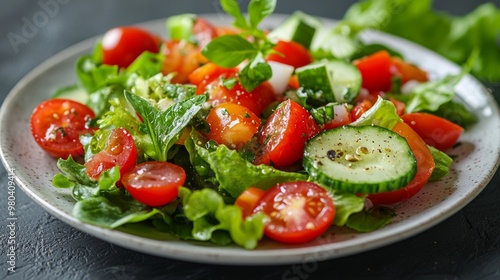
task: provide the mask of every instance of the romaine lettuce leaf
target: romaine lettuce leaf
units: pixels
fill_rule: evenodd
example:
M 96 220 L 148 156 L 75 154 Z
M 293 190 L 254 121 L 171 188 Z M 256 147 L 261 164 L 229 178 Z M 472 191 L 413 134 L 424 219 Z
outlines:
M 428 181 L 437 181 L 441 179 L 449 173 L 450 167 L 453 161 L 453 159 L 445 153 L 433 147 L 428 145 L 428 147 L 432 154 L 435 163 L 435 167 L 431 176 Z
M 386 207 L 378 206 L 365 211 L 354 213 L 350 215 L 345 225 L 350 228 L 355 230 L 359 232 L 369 232 L 374 231 L 383 227 L 391 222 L 396 215 L 395 211 L 393 209 Z
M 385 100 L 379 96 L 378 99 L 372 107 L 364 113 L 355 121 L 349 125 L 355 126 L 370 125 L 375 125 L 383 127 L 388 129 L 392 129 L 397 122 L 402 122 L 402 120 L 397 113 L 396 109 L 394 105 L 391 101 Z

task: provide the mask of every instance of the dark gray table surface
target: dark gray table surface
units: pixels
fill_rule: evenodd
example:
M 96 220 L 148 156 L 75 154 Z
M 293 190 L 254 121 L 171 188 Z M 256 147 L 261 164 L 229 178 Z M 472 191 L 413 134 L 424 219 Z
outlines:
M 7 273 L 7 254 L 7 198 L 6 191 L 8 180 L 4 167 L 0 165 L 0 225 L 0 279 L 192 279 L 428 279 L 500 279 L 500 171 L 496 174 L 484 191 L 467 206 L 445 221 L 418 235 L 385 247 L 354 255 L 316 263 L 258 267 L 211 265 L 185 262 L 151 256 L 119 247 L 81 232 L 52 217 L 18 188 L 16 194 L 17 228 L 16 273 Z M 21 78 L 40 63 L 68 47 L 87 38 L 100 34 L 117 25 L 126 25 L 186 12 L 201 13 L 216 13 L 216 0 L 111 1 L 43 0 L 38 1 L 18 0 L 2 0 L 0 6 L 0 99 L 2 103 L 8 93 Z M 288 13 L 298 9 L 320 16 L 339 19 L 353 1 L 327 0 L 280 0 L 276 12 Z M 472 0 L 437 0 L 434 5 L 437 9 L 459 15 L 466 13 L 484 1 Z M 40 17 L 40 24 L 27 41 L 14 47 L 7 37 L 8 32 L 21 33 L 23 26 L 34 17 L 45 12 L 47 21 Z M 42 3 L 53 3 L 51 10 L 44 10 Z M 496 87 L 497 101 L 500 94 L 500 89 Z M 496 0 L 496 5 L 500 8 L 500 1 Z

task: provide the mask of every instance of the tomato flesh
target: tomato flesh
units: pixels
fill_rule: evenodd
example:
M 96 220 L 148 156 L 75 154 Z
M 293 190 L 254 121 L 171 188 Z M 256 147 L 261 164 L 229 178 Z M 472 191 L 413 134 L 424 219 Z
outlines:
M 359 102 L 355 105 L 351 111 L 351 117 L 352 121 L 354 121 L 360 118 L 362 114 L 369 110 L 373 105 L 373 103 L 368 99 L 364 99 L 363 101 Z
M 254 209 L 254 213 L 261 212 L 265 213 L 270 219 L 265 226 L 264 232 L 266 236 L 274 240 L 287 243 L 301 243 L 310 241 L 316 238 L 325 232 L 330 226 L 333 220 L 335 213 L 335 207 L 331 198 L 325 190 L 312 182 L 299 181 L 279 184 L 266 191 Z
M 194 71 L 202 64 L 206 62 L 206 60 L 201 53 L 198 47 L 191 43 L 183 40 L 169 40 L 164 42 L 162 49 L 164 59 L 161 71 L 164 75 L 171 74 L 175 74 L 171 80 L 171 83 L 187 83 L 189 80 L 189 75 Z
M 202 48 L 212 40 L 216 37 L 218 36 L 217 31 L 217 29 L 209 22 L 205 19 L 201 17 L 197 17 L 194 24 L 193 29 L 193 33 L 196 40 L 200 49 Z
M 419 68 L 405 61 L 398 57 L 392 57 L 391 59 L 392 63 L 395 67 L 397 70 L 398 74 L 401 78 L 401 80 L 403 84 L 411 80 L 413 80 L 421 82 L 425 82 L 429 79 L 428 78 L 427 72 L 426 72 Z
M 128 172 L 123 175 L 121 181 L 125 188 L 134 199 L 148 206 L 156 207 L 165 205 L 175 199 L 178 195 L 178 188 L 183 185 L 186 179 L 186 174 L 183 168 L 172 163 L 166 162 L 159 162 L 153 161 L 151 162 L 145 162 L 137 165 Z
M 132 136 L 125 128 L 117 128 L 112 131 L 107 141 L 107 144 L 105 148 L 94 155 L 84 164 L 85 166 L 87 175 L 92 179 L 97 180 L 102 172 L 110 169 L 118 165 L 120 169 L 120 174 L 122 175 L 132 169 L 136 163 L 138 155 L 136 146 Z
M 265 193 L 265 191 L 261 189 L 250 187 L 244 191 L 239 195 L 235 201 L 234 205 L 238 206 L 242 211 L 242 214 L 244 218 L 250 216 L 260 200 Z
M 135 27 L 117 27 L 106 32 L 102 40 L 103 60 L 103 64 L 113 65 L 117 65 L 121 68 L 126 68 L 141 54 L 146 51 L 158 53 L 159 49 L 158 39 L 154 35 L 143 29 Z
M 443 118 L 427 113 L 412 113 L 403 115 L 402 118 L 406 124 L 407 124 L 428 144 L 442 151 L 444 151 L 456 144 L 464 129 L 460 126 Z
M 375 204 L 394 204 L 409 199 L 419 192 L 427 182 L 431 175 L 435 167 L 435 163 L 432 155 L 426 144 L 418 134 L 409 126 L 404 121 L 396 124 L 392 130 L 405 138 L 415 156 L 417 163 L 417 173 L 411 182 L 406 186 L 401 189 L 393 191 L 373 194 L 369 195 L 368 198 Z
M 294 68 L 298 68 L 310 64 L 312 61 L 312 57 L 307 48 L 296 42 L 292 41 L 287 41 L 279 40 L 273 49 L 275 52 L 268 55 L 267 58 L 268 61 L 274 61 L 293 66 Z
M 292 100 L 286 100 L 280 104 L 276 110 L 271 115 L 259 133 L 259 139 L 261 146 L 254 160 L 254 164 L 262 164 L 273 165 L 279 168 L 289 166 L 297 162 L 302 158 L 305 142 L 320 131 L 319 127 L 307 110 Z
M 207 135 L 208 138 L 214 140 L 219 144 L 223 144 L 231 148 L 240 148 L 256 134 L 260 125 L 260 119 L 250 110 L 240 105 L 229 103 L 223 103 L 212 108 L 208 115 L 206 120 L 210 127 L 210 131 Z
M 392 66 L 391 57 L 387 51 L 380 51 L 370 55 L 354 61 L 354 65 L 358 68 L 361 73 L 362 79 L 362 87 L 366 89 L 371 92 L 377 91 L 381 91 L 386 92 L 390 90 L 392 85 L 392 78 L 395 71 Z
M 31 132 L 37 144 L 52 157 L 61 158 L 66 158 L 70 155 L 74 157 L 81 156 L 84 152 L 83 147 L 79 140 L 80 135 L 85 134 L 93 134 L 95 128 L 89 127 L 88 122 L 96 116 L 90 108 L 85 105 L 69 99 L 52 99 L 40 103 L 34 110 L 31 116 L 30 123 Z

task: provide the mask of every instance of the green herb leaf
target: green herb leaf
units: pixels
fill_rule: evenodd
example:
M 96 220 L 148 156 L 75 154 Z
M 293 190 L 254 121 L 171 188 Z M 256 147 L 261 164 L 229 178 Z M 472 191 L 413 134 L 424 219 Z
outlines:
M 262 53 L 259 52 L 255 58 L 253 59 L 240 71 L 239 76 L 240 82 L 244 89 L 250 92 L 252 91 L 263 82 L 269 80 L 272 75 L 272 70 L 270 66 L 264 59 Z
M 248 6 L 248 11 L 250 23 L 253 28 L 257 29 L 258 26 L 261 21 L 266 17 L 273 13 L 275 9 L 277 0 L 251 0 Z
M 237 1 L 235 0 L 220 0 L 220 3 L 225 12 L 235 18 L 235 22 L 233 24 L 234 26 L 242 29 L 246 29 L 248 28 L 248 24 L 242 13 Z
M 245 60 L 254 57 L 258 53 L 258 49 L 251 43 L 239 35 L 225 35 L 216 38 L 208 43 L 202 50 L 203 55 L 211 61 L 222 67 L 229 68 L 235 67 Z
M 445 153 L 433 147 L 428 145 L 428 147 L 432 154 L 435 163 L 435 167 L 431 176 L 428 181 L 437 181 L 441 179 L 449 173 L 449 170 L 451 165 L 453 161 L 453 159 Z
M 179 138 L 182 131 L 189 123 L 194 116 L 198 113 L 206 99 L 206 95 L 198 95 L 184 101 L 179 102 L 168 108 L 164 111 L 160 111 L 147 100 L 129 92 L 125 92 L 125 97 L 132 106 L 142 117 L 144 122 L 143 127 L 150 137 L 153 143 L 155 154 L 150 156 L 156 160 L 165 162 L 168 158 L 168 151 L 175 143 Z

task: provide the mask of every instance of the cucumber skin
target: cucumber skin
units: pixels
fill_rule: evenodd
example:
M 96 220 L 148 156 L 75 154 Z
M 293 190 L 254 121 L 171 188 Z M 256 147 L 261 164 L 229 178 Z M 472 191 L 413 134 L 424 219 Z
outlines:
M 414 155 L 408 145 L 408 155 L 401 155 L 412 157 L 413 159 L 409 172 L 395 178 L 373 183 L 359 180 L 357 181 L 340 180 L 326 174 L 318 167 L 319 161 L 314 159 L 314 156 L 309 156 L 309 149 L 312 142 L 317 141 L 318 137 L 324 137 L 325 134 L 332 133 L 331 131 L 334 130 L 349 128 L 362 129 L 373 126 L 364 126 L 358 127 L 345 126 L 334 129 L 323 131 L 306 142 L 306 146 L 303 158 L 303 166 L 307 173 L 318 183 L 327 188 L 344 192 L 358 194 L 369 194 L 392 191 L 400 189 L 404 187 L 413 180 L 417 171 L 417 163 Z M 380 127 L 378 128 L 386 130 L 396 136 L 404 139 L 401 140 L 407 141 L 403 137 L 385 128 Z

